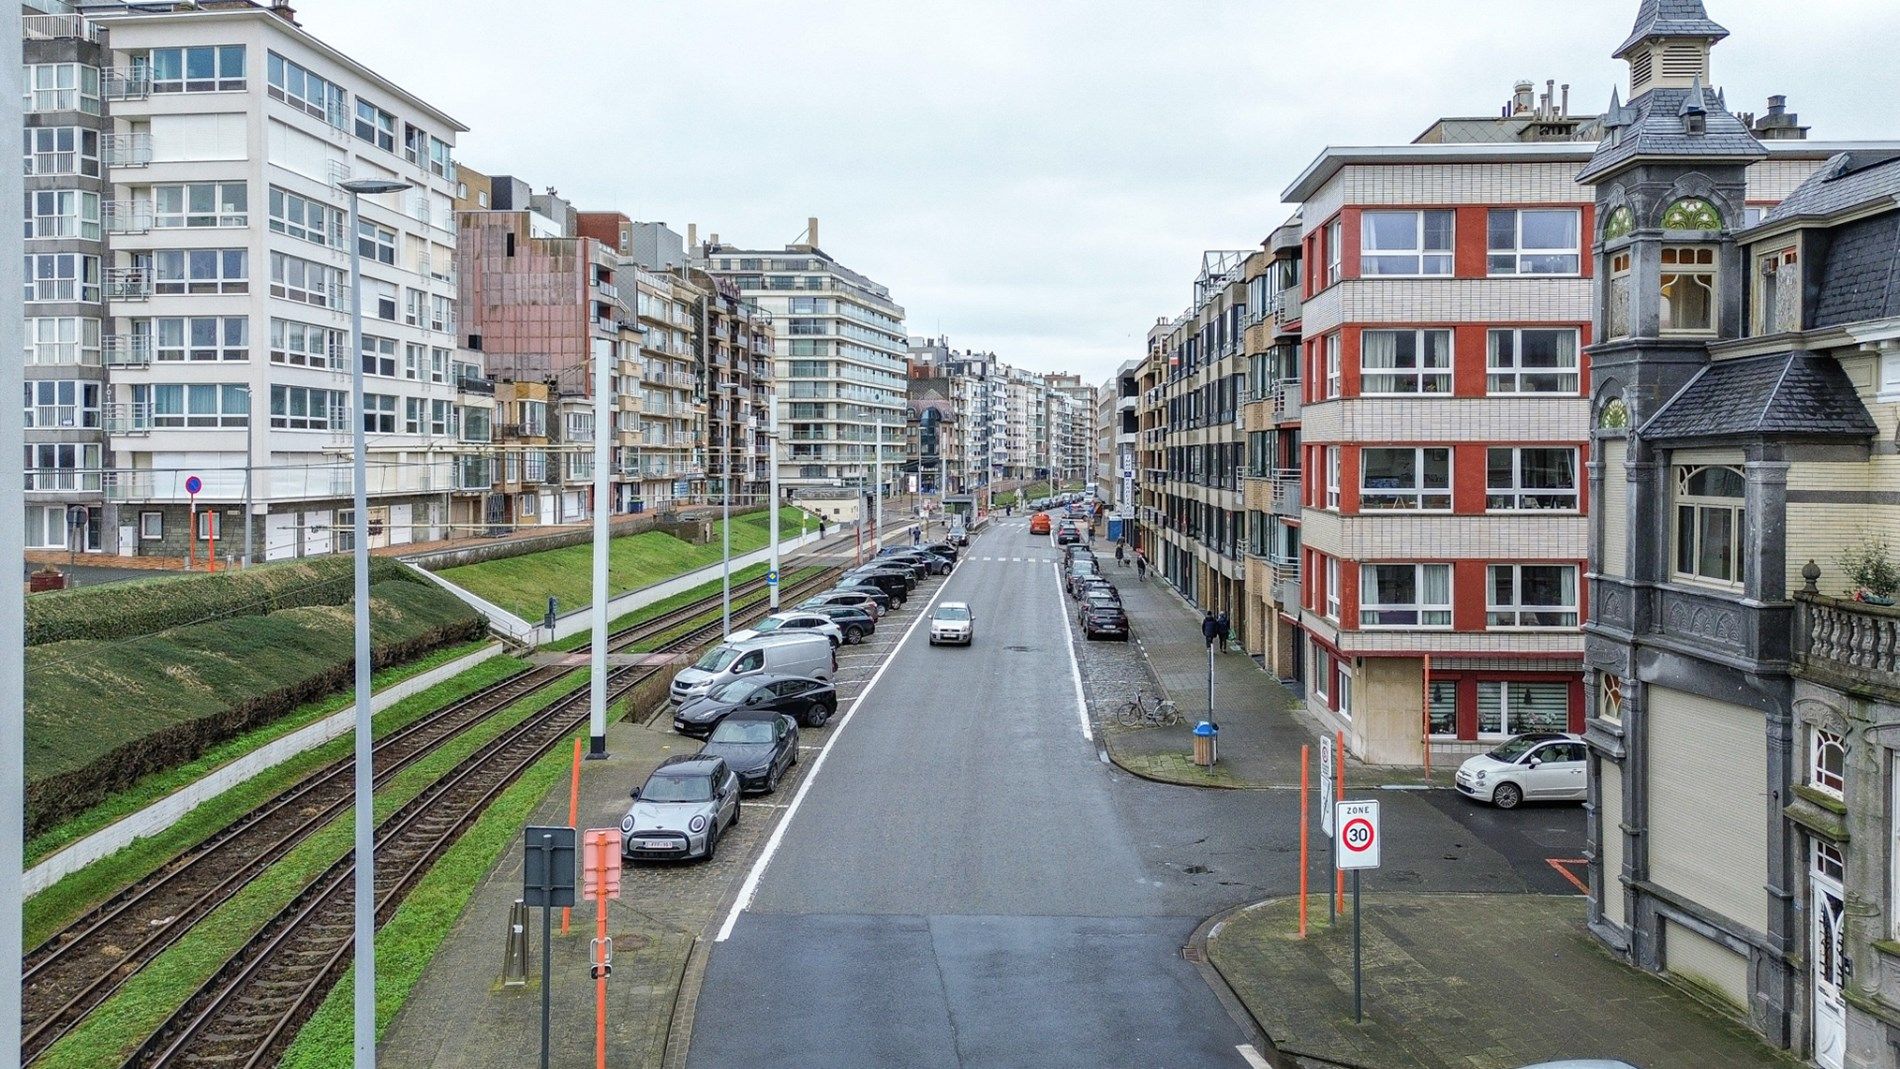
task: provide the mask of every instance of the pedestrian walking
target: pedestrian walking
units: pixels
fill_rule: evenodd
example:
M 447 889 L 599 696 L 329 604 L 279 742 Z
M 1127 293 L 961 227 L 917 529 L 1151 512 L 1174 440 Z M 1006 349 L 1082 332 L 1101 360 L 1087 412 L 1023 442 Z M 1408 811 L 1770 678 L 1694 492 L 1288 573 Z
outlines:
M 1231 634 L 1231 622 L 1227 612 L 1223 610 L 1216 614 L 1214 619 L 1216 635 L 1219 645 L 1224 646 L 1229 642 Z
M 821 514 L 818 518 L 818 534 L 822 540 L 826 535 L 827 521 Z
M 1138 548 L 1135 555 L 1135 565 L 1138 576 L 1138 581 L 1145 583 L 1145 579 L 1148 566 L 1145 557 Z
M 1207 646 L 1212 647 L 1219 634 L 1219 626 L 1213 611 L 1206 611 L 1201 626 L 1201 631 Z
M 1124 542 L 1118 542 L 1116 546 L 1115 555 L 1118 567 L 1123 568 L 1127 568 L 1127 563 L 1125 555 L 1126 546 Z

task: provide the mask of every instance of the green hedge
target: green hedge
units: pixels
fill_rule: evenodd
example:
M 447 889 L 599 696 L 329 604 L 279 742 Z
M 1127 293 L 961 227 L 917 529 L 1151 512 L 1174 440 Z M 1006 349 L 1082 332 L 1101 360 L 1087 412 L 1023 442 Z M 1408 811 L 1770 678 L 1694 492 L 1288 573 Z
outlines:
M 83 640 L 52 643 L 26 650 L 27 835 L 32 835 L 150 774 L 190 761 L 209 748 L 348 685 L 353 673 L 353 618 L 349 604 L 284 609 L 261 616 L 239 616 L 113 642 Z M 414 581 L 385 581 L 372 586 L 372 636 L 376 666 L 398 663 L 447 644 L 481 636 L 486 622 L 445 590 Z
M 35 595 L 26 602 L 26 645 L 31 646 L 76 639 L 107 641 L 151 634 L 166 629 L 237 616 L 257 615 L 295 607 L 345 604 L 352 598 L 353 560 L 347 554 L 258 566 L 240 571 L 165 577 Z M 396 560 L 371 558 L 371 583 L 413 576 Z

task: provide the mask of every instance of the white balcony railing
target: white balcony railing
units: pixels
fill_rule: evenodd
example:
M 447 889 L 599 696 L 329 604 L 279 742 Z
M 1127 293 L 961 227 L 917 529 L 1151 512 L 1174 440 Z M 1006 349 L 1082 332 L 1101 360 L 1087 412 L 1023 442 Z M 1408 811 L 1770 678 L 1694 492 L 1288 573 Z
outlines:
M 110 268 L 106 273 L 106 296 L 108 300 L 146 300 L 152 295 L 153 283 L 150 268 Z
M 109 435 L 149 434 L 152 424 L 152 405 L 147 403 L 116 403 L 104 405 L 102 411 L 104 428 Z
M 96 43 L 101 39 L 97 26 L 81 16 L 74 14 L 39 14 L 22 17 L 22 26 L 26 40 L 45 40 L 74 39 Z
M 108 167 L 143 167 L 149 165 L 153 158 L 152 136 L 148 133 L 107 134 L 102 138 L 105 161 Z
M 106 365 L 110 367 L 127 368 L 149 367 L 152 359 L 151 339 L 149 335 L 113 334 L 104 337 L 104 353 Z
M 152 215 L 149 205 L 131 201 L 109 201 L 102 206 L 105 231 L 114 234 L 142 234 L 148 232 L 152 225 Z

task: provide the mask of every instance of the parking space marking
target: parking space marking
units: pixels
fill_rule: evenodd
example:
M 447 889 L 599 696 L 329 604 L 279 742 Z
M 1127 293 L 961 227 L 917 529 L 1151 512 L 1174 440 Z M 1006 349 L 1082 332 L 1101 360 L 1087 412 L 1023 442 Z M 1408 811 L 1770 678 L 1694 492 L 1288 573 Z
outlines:
M 1250 1044 L 1241 1044 L 1236 1048 L 1251 1069 L 1271 1069 L 1270 1063 Z
M 1577 888 L 1580 894 L 1589 895 L 1588 885 L 1580 879 L 1570 870 L 1569 866 L 1584 866 L 1588 864 L 1587 859 L 1576 858 L 1572 859 L 1547 858 L 1546 863 Z

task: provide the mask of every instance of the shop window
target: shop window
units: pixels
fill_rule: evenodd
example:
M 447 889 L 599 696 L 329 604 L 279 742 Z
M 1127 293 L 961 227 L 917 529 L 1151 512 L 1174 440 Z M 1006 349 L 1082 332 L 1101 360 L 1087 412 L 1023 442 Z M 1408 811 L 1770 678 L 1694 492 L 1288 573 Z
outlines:
M 1458 686 L 1457 681 L 1431 681 L 1428 690 L 1430 732 L 1434 736 L 1455 737 L 1457 733 L 1457 706 Z
M 1489 680 L 1478 682 L 1477 689 L 1478 733 L 1482 736 L 1504 736 L 1543 731 L 1561 732 L 1569 729 L 1569 687 L 1563 682 L 1522 682 Z

